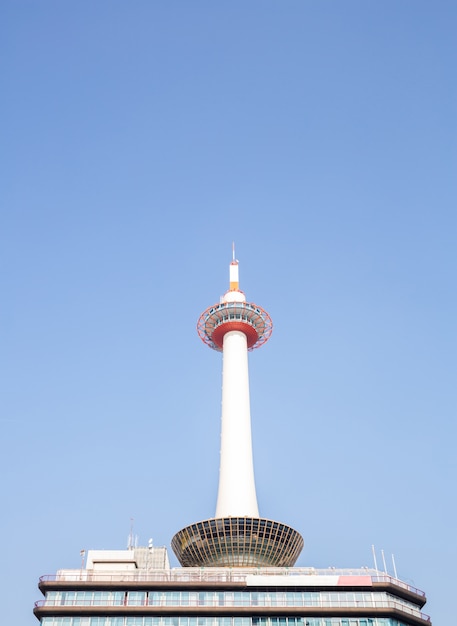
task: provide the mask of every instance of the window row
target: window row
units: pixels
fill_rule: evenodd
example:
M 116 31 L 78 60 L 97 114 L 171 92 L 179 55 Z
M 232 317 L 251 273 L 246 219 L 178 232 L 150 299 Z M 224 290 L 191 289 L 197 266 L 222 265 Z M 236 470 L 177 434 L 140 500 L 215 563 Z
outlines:
M 52 606 L 66 605 L 71 606 L 161 606 L 177 607 L 208 606 L 218 607 L 222 606 L 297 607 L 308 607 L 312 606 L 327 607 L 335 606 L 348 607 L 389 607 L 395 604 L 413 611 L 418 611 L 417 605 L 387 593 L 377 592 L 278 592 L 271 591 L 259 592 L 237 592 L 227 591 L 223 592 L 151 591 L 51 591 L 46 594 L 45 604 Z
M 196 618 L 188 617 L 106 617 L 44 617 L 41 622 L 42 626 L 407 626 L 402 622 L 388 618 L 315 618 L 311 617 L 305 618 L 257 618 L 243 617 L 238 618 L 222 617 L 218 618 L 210 617 L 206 618 L 200 617 Z

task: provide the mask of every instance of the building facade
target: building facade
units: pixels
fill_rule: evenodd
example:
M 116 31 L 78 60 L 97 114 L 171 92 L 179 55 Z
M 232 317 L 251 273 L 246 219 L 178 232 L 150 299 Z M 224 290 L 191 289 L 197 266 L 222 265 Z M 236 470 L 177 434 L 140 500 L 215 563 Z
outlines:
M 259 568 L 169 567 L 165 548 L 152 548 L 149 560 L 136 550 L 88 552 L 88 566 L 77 570 L 61 570 L 54 576 L 43 576 L 38 584 L 45 598 L 36 603 L 34 611 L 42 626 L 431 626 L 430 618 L 421 611 L 426 600 L 423 592 L 382 572 L 368 569 L 340 570 L 317 570 L 313 568 Z

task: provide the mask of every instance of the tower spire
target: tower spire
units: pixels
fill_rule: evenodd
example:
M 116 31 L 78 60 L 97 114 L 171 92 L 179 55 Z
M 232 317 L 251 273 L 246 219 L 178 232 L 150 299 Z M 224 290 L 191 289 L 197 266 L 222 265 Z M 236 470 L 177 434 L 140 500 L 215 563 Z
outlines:
M 230 280 L 230 284 L 229 291 L 239 291 L 239 275 L 238 262 L 235 255 L 235 242 L 232 242 L 232 259 L 229 270 Z M 232 296 L 233 298 L 233 293 Z
M 176 533 L 172 540 L 172 547 L 182 566 L 293 566 L 303 546 L 303 539 L 298 532 L 282 523 L 264 519 L 259 517 L 255 485 L 252 449 L 248 362 L 248 351 L 260 347 L 268 340 L 272 332 L 272 322 L 268 313 L 258 305 L 246 301 L 244 293 L 239 290 L 238 265 L 233 244 L 230 268 L 230 287 L 219 303 L 207 308 L 200 317 L 197 326 L 198 333 L 204 343 L 215 350 L 223 353 L 222 367 L 223 372 L 220 463 L 219 484 L 215 518 L 193 524 Z

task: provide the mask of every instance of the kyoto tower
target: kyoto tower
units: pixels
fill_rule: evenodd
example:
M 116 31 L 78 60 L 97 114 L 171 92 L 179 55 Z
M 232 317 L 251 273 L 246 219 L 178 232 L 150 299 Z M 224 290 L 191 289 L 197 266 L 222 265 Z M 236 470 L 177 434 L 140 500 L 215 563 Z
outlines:
M 221 441 L 219 485 L 215 517 L 192 524 L 179 531 L 172 539 L 171 546 L 181 565 L 185 567 L 293 567 L 303 547 L 303 538 L 298 532 L 283 523 L 259 517 L 255 485 L 252 450 L 248 362 L 248 352 L 263 345 L 272 334 L 272 322 L 269 314 L 258 305 L 247 302 L 244 294 L 239 288 L 239 269 L 234 250 L 230 269 L 230 286 L 220 302 L 206 309 L 200 317 L 197 326 L 199 336 L 207 345 L 223 355 Z

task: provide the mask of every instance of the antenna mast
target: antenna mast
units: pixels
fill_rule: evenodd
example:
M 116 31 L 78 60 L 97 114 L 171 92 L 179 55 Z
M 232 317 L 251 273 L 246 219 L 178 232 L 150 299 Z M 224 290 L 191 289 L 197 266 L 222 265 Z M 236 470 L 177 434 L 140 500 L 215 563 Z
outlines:
M 134 523 L 134 519 L 132 516 L 130 519 L 130 532 L 128 538 L 128 543 L 127 548 L 130 550 L 132 550 L 134 546 L 134 538 L 133 531 Z
M 394 558 L 394 554 L 392 554 L 392 562 L 395 578 L 398 579 L 397 571 L 396 566 L 395 560 Z
M 374 544 L 372 544 L 372 550 L 373 558 L 376 572 L 378 569 L 376 557 L 375 548 Z
M 385 560 L 384 550 L 382 549 L 381 548 L 381 552 L 384 569 L 384 572 L 387 573 L 386 561 Z

